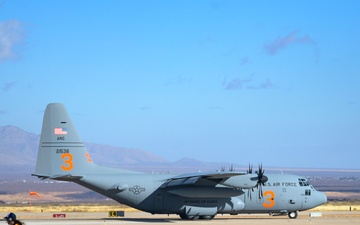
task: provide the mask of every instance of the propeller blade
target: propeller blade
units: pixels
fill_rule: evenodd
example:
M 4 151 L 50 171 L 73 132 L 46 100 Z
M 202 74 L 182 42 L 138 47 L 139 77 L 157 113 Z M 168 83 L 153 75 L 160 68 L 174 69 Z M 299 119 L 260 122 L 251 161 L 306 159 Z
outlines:
M 234 172 L 235 170 L 233 165 L 232 163 L 229 169 L 230 172 Z
M 260 200 L 263 196 L 263 192 L 262 188 L 268 180 L 268 177 L 264 175 L 265 171 L 265 169 L 263 169 L 262 163 L 259 163 L 259 168 L 257 172 L 258 178 L 257 185 L 256 185 L 258 188 L 258 192 L 259 198 Z
M 251 166 L 249 162 L 249 167 L 247 171 L 247 173 L 252 174 L 253 167 L 252 164 Z
M 263 196 L 262 185 L 260 185 L 259 190 L 259 198 L 260 200 Z
M 255 190 L 253 188 L 249 189 L 248 190 L 248 196 L 250 199 L 251 201 L 252 199 L 251 191 L 252 192 Z

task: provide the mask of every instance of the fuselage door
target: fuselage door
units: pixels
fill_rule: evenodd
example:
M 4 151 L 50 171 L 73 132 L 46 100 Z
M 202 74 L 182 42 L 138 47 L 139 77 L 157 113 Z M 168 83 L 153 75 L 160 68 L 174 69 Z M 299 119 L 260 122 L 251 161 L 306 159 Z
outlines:
M 312 196 L 311 198 L 312 194 L 312 188 L 310 185 L 309 188 L 305 190 L 303 198 L 303 208 L 308 209 L 306 208 L 311 208 L 312 206 Z

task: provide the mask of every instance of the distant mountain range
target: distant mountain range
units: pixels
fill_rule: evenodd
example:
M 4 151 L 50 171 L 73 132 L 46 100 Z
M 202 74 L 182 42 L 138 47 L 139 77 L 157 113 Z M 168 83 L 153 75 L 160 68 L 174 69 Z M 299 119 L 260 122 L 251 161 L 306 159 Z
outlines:
M 175 162 L 171 162 L 161 157 L 149 152 L 143 150 L 128 148 L 117 147 L 109 145 L 90 143 L 86 142 L 85 144 L 94 162 L 97 164 L 105 166 L 118 167 L 143 171 L 166 172 L 170 170 L 173 172 L 188 172 L 193 171 L 198 168 L 207 169 L 220 168 L 224 164 L 216 163 L 211 163 L 201 162 L 193 159 L 185 158 Z M 0 153 L 1 157 L 0 164 L 0 173 L 4 174 L 19 173 L 33 173 L 35 169 L 36 158 L 40 139 L 40 135 L 28 132 L 14 126 L 0 126 Z
M 1 156 L 0 165 L 1 172 L 6 173 L 18 172 L 25 171 L 29 169 L 34 167 L 36 159 L 37 149 L 39 142 L 40 136 L 32 133 L 27 132 L 14 126 L 0 126 L 0 152 Z
M 155 154 L 142 150 L 130 148 L 117 147 L 109 145 L 99 144 L 84 142 L 94 162 L 100 165 L 128 169 L 146 172 L 163 173 L 171 172 L 172 173 L 186 173 L 202 171 L 214 171 L 224 168 L 227 170 L 232 167 L 238 171 L 245 172 L 248 165 L 241 165 L 219 162 L 208 163 L 189 158 L 184 158 L 174 162 L 169 161 Z M 16 173 L 21 174 L 29 174 L 34 173 L 38 148 L 40 139 L 40 135 L 28 132 L 14 126 L 0 126 L 0 178 Z M 266 171 L 273 173 L 288 172 L 306 176 L 330 174 L 332 176 L 343 174 L 360 176 L 360 170 L 350 170 L 346 171 L 342 170 L 314 169 L 284 168 L 268 168 L 267 166 Z

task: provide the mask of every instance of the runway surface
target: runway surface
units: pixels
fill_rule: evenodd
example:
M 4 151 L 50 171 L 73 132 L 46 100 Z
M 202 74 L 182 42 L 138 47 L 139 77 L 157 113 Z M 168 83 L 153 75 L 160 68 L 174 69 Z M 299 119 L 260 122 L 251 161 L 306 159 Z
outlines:
M 209 225 L 228 224 L 265 224 L 269 225 L 274 224 L 278 225 L 285 224 L 308 224 L 325 225 L 340 224 L 344 225 L 353 224 L 360 224 L 360 212 L 355 211 L 353 212 L 323 212 L 322 217 L 312 218 L 309 217 L 309 212 L 301 212 L 297 219 L 290 219 L 286 216 L 275 216 L 275 217 L 264 214 L 238 215 L 234 216 L 226 215 L 218 215 L 212 220 L 197 220 L 193 221 L 189 220 L 182 220 L 176 215 L 152 215 L 148 213 L 140 212 L 125 212 L 125 217 L 108 217 L 108 213 L 104 212 L 100 213 L 82 213 L 80 212 L 66 213 L 66 218 L 53 218 L 53 213 L 38 213 L 22 212 L 16 213 L 19 219 L 25 223 L 25 225 L 43 225 L 47 224 L 54 225 L 97 225 L 126 224 L 205 224 Z

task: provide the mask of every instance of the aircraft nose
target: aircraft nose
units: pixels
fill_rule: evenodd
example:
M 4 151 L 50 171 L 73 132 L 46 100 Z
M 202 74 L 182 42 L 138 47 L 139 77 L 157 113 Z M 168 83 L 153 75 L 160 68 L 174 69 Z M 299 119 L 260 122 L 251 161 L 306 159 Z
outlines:
M 326 197 L 325 193 L 321 192 L 317 192 L 316 201 L 317 201 L 317 205 L 321 205 L 326 203 L 327 201 L 327 195 Z

